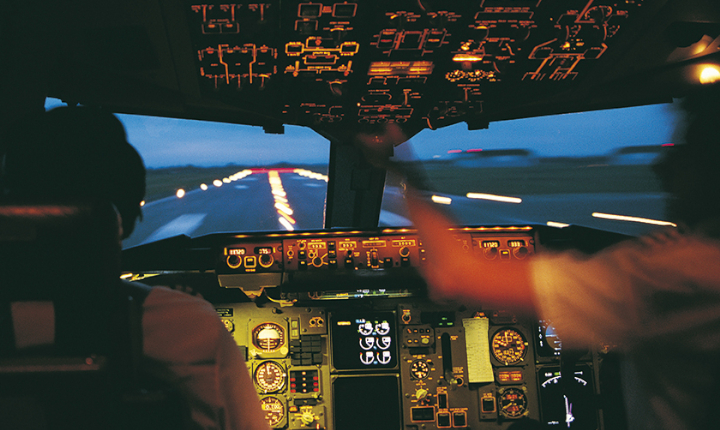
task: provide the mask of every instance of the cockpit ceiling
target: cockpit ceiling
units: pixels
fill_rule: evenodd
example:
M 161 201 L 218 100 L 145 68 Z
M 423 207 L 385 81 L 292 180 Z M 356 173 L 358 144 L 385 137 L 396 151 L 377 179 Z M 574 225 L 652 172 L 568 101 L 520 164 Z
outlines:
M 51 1 L 44 7 L 16 6 L 22 18 L 10 22 L 11 41 L 21 70 L 34 62 L 43 73 L 32 67 L 37 85 L 47 89 L 47 94 L 70 102 L 103 105 L 117 111 L 261 125 L 269 132 L 281 132 L 283 124 L 304 125 L 329 134 L 367 130 L 384 123 L 400 123 L 409 133 L 465 121 L 471 129 L 486 127 L 491 121 L 666 101 L 698 82 L 702 66 L 719 64 L 720 7 L 716 1 L 658 0 L 514 0 L 278 1 L 233 3 L 168 0 L 93 2 L 81 0 L 61 5 Z

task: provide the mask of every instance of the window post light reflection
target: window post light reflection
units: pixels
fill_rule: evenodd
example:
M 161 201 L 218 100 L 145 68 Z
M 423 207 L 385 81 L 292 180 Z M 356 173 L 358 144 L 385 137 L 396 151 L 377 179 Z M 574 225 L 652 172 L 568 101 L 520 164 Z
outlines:
M 650 219 L 638 217 L 610 214 L 595 212 L 591 214 L 594 217 L 603 219 L 623 221 L 643 223 L 647 224 L 663 226 L 668 226 L 677 227 L 676 223 L 665 221 Z
M 176 194 L 177 198 L 182 198 L 184 197 L 186 193 L 184 189 L 181 188 L 177 190 Z
M 701 70 L 699 79 L 701 84 L 708 84 L 715 83 L 720 81 L 720 70 L 718 66 L 712 65 L 704 65 Z
M 204 183 L 203 182 L 200 186 L 200 188 L 204 191 L 206 191 L 208 188 L 208 186 Z
M 522 203 L 522 199 L 517 197 L 512 197 L 481 193 L 467 193 L 465 197 L 472 199 L 478 199 L 495 201 L 500 202 L 513 203 L 517 204 Z

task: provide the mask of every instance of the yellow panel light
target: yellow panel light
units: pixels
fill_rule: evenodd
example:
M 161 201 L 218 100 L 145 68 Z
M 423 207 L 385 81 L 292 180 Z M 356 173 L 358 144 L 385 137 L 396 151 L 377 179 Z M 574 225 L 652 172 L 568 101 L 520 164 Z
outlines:
M 467 198 L 488 200 L 501 202 L 512 203 L 521 203 L 523 199 L 516 197 L 511 197 L 495 195 L 490 194 L 478 193 L 467 193 L 466 196 Z
M 715 83 L 720 81 L 720 71 L 717 66 L 711 65 L 707 65 L 702 67 L 700 74 L 700 80 L 701 84 L 708 84 Z
M 678 227 L 675 223 L 664 221 L 644 218 L 638 217 L 610 214 L 594 212 L 592 215 L 594 217 L 603 219 L 623 221 L 643 223 L 662 226 L 667 226 Z
M 372 76 L 389 75 L 430 75 L 434 67 L 433 63 L 429 61 L 420 61 L 410 62 L 406 61 L 402 62 L 385 62 L 372 62 L 369 68 L 368 75 Z
M 455 62 L 478 62 L 483 60 L 483 55 L 471 54 L 458 54 L 454 55 L 452 60 Z

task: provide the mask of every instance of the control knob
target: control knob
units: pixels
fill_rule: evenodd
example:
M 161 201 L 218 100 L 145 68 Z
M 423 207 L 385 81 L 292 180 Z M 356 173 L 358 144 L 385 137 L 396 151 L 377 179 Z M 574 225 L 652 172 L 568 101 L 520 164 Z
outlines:
M 236 255 L 231 255 L 227 257 L 227 266 L 233 269 L 239 268 L 242 264 L 242 259 L 240 256 Z

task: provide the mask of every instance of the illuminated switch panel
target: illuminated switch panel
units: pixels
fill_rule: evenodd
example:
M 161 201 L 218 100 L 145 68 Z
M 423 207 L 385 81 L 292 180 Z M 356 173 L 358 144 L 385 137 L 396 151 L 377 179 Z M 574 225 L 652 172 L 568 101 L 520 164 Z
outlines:
M 276 69 L 274 64 L 277 54 L 275 50 L 266 46 L 257 46 L 253 44 L 245 44 L 240 46 L 222 45 L 200 49 L 198 53 L 198 59 L 200 66 L 200 75 L 209 81 L 215 89 L 226 88 L 241 90 L 247 86 L 252 86 L 260 88 L 264 87 L 272 75 L 276 74 Z
M 281 248 L 281 243 L 271 243 L 255 244 L 250 243 L 228 246 L 224 248 L 218 270 L 224 273 L 247 273 L 270 272 L 276 272 L 281 270 L 282 258 Z
M 284 267 L 289 271 L 322 270 L 389 269 L 403 267 L 410 267 L 419 263 L 419 242 L 415 234 L 406 236 L 358 237 L 306 238 L 285 240 L 283 245 L 284 255 Z
M 289 391 L 294 394 L 297 393 L 301 394 L 318 393 L 320 392 L 319 372 L 316 370 L 300 370 L 298 371 L 291 371 L 289 381 Z
M 487 237 L 489 236 L 479 237 L 473 237 L 473 248 L 476 253 L 481 253 L 486 259 L 493 260 L 505 260 L 524 259 L 534 253 L 534 239 L 529 236 L 509 236 Z

